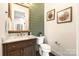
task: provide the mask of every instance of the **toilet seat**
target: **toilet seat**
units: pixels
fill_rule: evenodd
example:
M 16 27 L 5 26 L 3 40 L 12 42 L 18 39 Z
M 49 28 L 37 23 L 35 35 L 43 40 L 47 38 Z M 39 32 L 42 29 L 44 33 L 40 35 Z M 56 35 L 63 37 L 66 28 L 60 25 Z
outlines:
M 43 51 L 50 52 L 51 48 L 48 44 L 41 44 L 40 46 Z

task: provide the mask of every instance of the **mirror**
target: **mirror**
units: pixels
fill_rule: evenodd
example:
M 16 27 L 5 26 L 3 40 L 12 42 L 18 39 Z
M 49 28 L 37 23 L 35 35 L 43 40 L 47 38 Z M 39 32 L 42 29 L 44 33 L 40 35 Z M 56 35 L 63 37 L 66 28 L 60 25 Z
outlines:
M 14 32 L 14 31 L 18 32 L 16 31 L 29 31 L 29 8 L 26 6 L 16 3 L 9 3 L 8 5 L 8 9 L 9 13 L 8 14 L 9 20 L 8 24 L 9 22 L 8 29 L 9 33 L 10 31 Z

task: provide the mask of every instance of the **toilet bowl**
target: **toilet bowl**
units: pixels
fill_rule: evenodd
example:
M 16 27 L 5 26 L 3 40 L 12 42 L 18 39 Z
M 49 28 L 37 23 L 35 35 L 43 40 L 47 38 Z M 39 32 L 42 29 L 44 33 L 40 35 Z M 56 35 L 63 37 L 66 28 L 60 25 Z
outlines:
M 43 43 L 45 38 L 45 36 L 40 36 L 42 37 L 37 37 L 37 43 L 39 46 L 39 52 L 41 56 L 49 56 L 49 52 L 51 52 L 51 47 L 47 44 Z
M 51 52 L 51 47 L 47 44 L 42 44 L 41 43 L 40 48 L 42 51 L 43 52 L 39 52 L 44 56 L 49 56 L 49 52 Z

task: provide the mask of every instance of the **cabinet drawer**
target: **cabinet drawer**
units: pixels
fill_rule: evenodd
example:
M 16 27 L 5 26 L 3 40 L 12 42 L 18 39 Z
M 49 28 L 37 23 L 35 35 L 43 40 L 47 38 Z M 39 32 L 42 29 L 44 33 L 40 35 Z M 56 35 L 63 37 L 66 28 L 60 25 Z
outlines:
M 22 48 L 29 46 L 34 45 L 36 44 L 36 40 L 34 39 L 29 39 L 31 40 L 27 40 L 15 42 L 6 44 L 6 47 L 7 51 L 10 51 Z
M 24 47 L 34 45 L 36 44 L 36 40 L 35 39 L 32 39 L 22 42 L 22 47 Z
M 7 51 L 13 50 L 21 48 L 21 43 L 17 42 L 18 43 L 12 43 L 6 44 L 6 47 Z

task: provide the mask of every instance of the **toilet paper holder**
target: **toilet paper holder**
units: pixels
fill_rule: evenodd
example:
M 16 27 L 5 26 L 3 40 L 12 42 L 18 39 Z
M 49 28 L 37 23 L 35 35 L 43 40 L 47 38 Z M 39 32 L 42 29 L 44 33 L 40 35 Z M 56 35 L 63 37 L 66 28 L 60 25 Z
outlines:
M 57 41 L 55 41 L 55 44 L 59 45 L 62 44 Z

